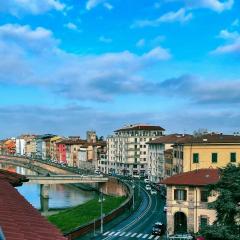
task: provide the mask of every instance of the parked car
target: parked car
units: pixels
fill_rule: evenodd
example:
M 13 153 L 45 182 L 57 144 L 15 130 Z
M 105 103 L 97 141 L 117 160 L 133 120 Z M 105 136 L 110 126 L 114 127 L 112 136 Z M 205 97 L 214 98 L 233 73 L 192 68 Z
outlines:
M 99 175 L 101 172 L 99 170 L 95 170 L 94 173 Z
M 164 212 L 167 212 L 167 206 L 164 206 L 164 210 L 163 208 Z
M 151 191 L 151 187 L 148 183 L 145 187 L 146 190 Z
M 150 193 L 152 194 L 150 195 L 156 195 L 157 193 L 158 192 L 154 189 L 151 189 Z
M 152 235 L 156 235 L 160 236 L 164 234 L 165 232 L 165 225 L 161 222 L 156 222 L 153 227 L 152 230 Z
M 133 178 L 140 179 L 140 175 L 133 175 Z
M 145 183 L 149 183 L 151 181 L 149 179 L 145 178 L 144 181 Z

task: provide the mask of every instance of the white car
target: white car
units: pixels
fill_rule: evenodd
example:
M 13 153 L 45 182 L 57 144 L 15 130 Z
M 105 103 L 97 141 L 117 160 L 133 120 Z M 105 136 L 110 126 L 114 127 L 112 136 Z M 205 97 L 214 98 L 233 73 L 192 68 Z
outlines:
M 151 186 L 150 185 L 146 185 L 145 188 L 147 190 L 151 191 Z
M 164 212 L 167 212 L 167 206 L 164 207 Z
M 157 194 L 157 191 L 155 189 L 151 189 L 150 193 L 152 194 L 150 195 Z
M 150 180 L 146 178 L 147 179 L 144 179 L 145 184 L 146 183 L 149 183 L 150 181 Z

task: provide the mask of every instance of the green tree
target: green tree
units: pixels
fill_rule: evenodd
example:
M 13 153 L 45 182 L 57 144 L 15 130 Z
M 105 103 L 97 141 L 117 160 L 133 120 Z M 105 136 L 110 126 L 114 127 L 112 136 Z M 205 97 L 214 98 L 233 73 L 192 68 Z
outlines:
M 213 202 L 209 204 L 209 207 L 215 209 L 217 214 L 217 218 L 213 225 L 208 226 L 201 230 L 201 235 L 205 236 L 206 240 L 240 240 L 240 166 L 237 166 L 229 164 L 226 168 L 220 169 L 220 179 L 218 183 L 209 186 L 209 193 L 216 192 L 218 195 L 217 199 Z

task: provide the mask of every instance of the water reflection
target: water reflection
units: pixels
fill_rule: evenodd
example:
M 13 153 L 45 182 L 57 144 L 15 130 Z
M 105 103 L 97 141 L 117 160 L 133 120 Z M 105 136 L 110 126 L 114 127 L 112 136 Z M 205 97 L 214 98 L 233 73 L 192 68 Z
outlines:
M 72 185 L 66 184 L 65 185 L 61 184 L 50 185 L 49 197 L 49 208 L 65 208 L 75 206 L 85 202 L 93 198 L 94 198 L 95 192 L 85 191 L 81 190 Z M 16 188 L 35 208 L 39 209 L 41 208 L 40 197 L 40 184 L 24 183 L 23 186 Z M 0 168 L 6 169 L 10 171 L 19 173 L 25 175 L 32 175 L 36 173 L 28 169 L 21 167 L 8 165 L 4 164 L 0 164 Z

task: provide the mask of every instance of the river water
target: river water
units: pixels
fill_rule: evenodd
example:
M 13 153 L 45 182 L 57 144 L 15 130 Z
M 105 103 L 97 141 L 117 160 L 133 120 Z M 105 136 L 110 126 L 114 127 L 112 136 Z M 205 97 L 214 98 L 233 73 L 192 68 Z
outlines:
M 73 186 L 68 184 L 56 184 L 50 185 L 49 198 L 49 209 L 62 208 L 66 208 L 78 205 L 83 203 L 95 197 L 95 193 L 90 191 L 84 191 Z M 40 209 L 40 184 L 23 183 L 21 187 L 16 188 L 35 208 Z M 23 175 L 32 175 L 36 174 L 36 173 L 28 169 L 21 167 L 3 164 L 0 163 L 0 168 L 19 173 Z

